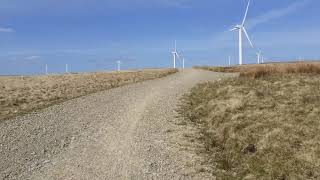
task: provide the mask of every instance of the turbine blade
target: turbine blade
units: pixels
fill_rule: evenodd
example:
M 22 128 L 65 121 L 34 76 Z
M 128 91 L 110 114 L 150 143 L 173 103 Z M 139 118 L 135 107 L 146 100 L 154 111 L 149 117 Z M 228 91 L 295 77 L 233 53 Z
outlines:
M 249 8 L 251 0 L 249 0 L 248 3 L 245 14 L 242 24 L 243 26 L 245 23 L 246 19 Z
M 251 40 L 250 39 L 250 38 L 245 28 L 244 27 L 242 28 L 250 44 L 253 49 L 254 47 L 254 46 Z
M 234 29 L 230 29 L 230 31 L 234 31 L 238 29 L 239 28 L 232 28 Z

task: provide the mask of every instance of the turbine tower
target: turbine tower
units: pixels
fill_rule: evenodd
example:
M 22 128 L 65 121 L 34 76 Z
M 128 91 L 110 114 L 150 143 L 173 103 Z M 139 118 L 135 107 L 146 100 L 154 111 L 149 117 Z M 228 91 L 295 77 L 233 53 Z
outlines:
M 176 44 L 176 40 L 175 42 L 175 48 L 173 52 L 172 51 L 173 59 L 173 68 L 176 68 L 176 59 L 177 57 L 180 58 L 179 55 L 177 51 Z
M 69 73 L 68 66 L 68 64 L 66 64 L 65 67 L 65 72 L 68 73 Z
M 256 53 L 257 55 L 257 62 L 259 65 L 262 61 L 263 64 L 262 59 L 262 52 L 260 51 Z
M 246 10 L 245 15 L 244 17 L 241 25 L 237 25 L 232 29 L 229 31 L 233 31 L 238 30 L 239 34 L 239 65 L 242 65 L 243 63 L 243 44 L 242 33 L 244 33 L 250 44 L 253 49 L 254 47 L 252 41 L 251 41 L 247 32 L 245 28 L 245 24 L 247 15 L 249 8 L 251 0 L 249 0 Z
M 185 69 L 185 58 L 183 56 L 183 69 Z
M 118 64 L 117 68 L 117 71 L 121 71 L 121 61 L 117 61 L 117 66 Z

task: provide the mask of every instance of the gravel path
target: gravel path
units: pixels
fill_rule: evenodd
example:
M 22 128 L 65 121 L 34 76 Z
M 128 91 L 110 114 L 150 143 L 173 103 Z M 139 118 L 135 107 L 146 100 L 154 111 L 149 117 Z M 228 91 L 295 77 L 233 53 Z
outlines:
M 164 78 L 125 86 L 71 100 L 28 115 L 0 123 L 0 179 L 101 179 L 212 179 L 209 175 L 196 170 L 201 167 L 196 155 L 185 146 L 189 144 L 182 136 L 188 130 L 177 124 L 175 109 L 181 96 L 196 84 L 202 81 L 215 80 L 228 76 L 211 72 L 198 70 L 186 70 Z

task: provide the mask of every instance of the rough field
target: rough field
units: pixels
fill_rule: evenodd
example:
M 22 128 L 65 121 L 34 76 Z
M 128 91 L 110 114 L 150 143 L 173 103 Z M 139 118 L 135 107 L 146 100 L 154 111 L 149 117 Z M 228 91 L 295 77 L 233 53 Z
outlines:
M 242 77 L 246 77 L 257 78 L 266 76 L 274 74 L 279 74 L 277 75 L 286 74 L 306 73 L 311 74 L 320 74 L 320 62 L 294 62 L 290 63 L 286 63 L 266 64 L 262 64 L 256 65 L 258 64 L 246 65 L 239 66 L 225 67 L 220 67 L 202 66 L 194 67 L 197 69 L 202 69 L 211 71 L 215 72 L 234 73 L 240 73 L 241 78 Z
M 0 179 L 30 179 L 34 180 L 75 179 L 129 179 L 214 179 L 213 175 L 200 171 L 203 167 L 201 157 L 196 155 L 193 149 L 197 146 L 185 139 L 187 134 L 193 131 L 193 127 L 183 127 L 176 124 L 178 115 L 175 110 L 182 95 L 187 92 L 198 83 L 222 79 L 234 75 L 197 70 L 185 70 L 166 77 L 127 85 L 69 100 L 23 116 L 19 116 L 6 121 L 0 122 Z
M 18 76 L 12 77 L 4 76 L 0 76 L 0 121 L 12 117 L 26 113 L 41 108 L 47 107 L 53 104 L 96 92 L 136 82 L 139 82 L 166 76 L 177 72 L 177 70 L 171 69 L 150 69 L 152 70 L 134 71 L 130 72 L 98 73 L 75 74 L 42 76 L 32 76 L 22 77 Z
M 309 74 L 277 73 L 254 78 L 250 75 L 216 82 L 203 83 L 193 88 L 191 92 L 185 95 L 178 110 L 182 122 L 187 127 L 191 126 L 196 128 L 198 133 L 193 133 L 188 136 L 189 141 L 200 145 L 195 151 L 204 158 L 203 164 L 207 165 L 208 169 L 202 169 L 203 172 L 210 172 L 221 179 L 320 179 L 320 75 L 313 72 Z

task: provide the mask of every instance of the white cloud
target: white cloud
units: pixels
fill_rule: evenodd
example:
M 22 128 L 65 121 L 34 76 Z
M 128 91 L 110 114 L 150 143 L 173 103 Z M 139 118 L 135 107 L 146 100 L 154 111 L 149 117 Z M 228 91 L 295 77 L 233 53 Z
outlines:
M 294 31 L 279 30 L 275 32 L 274 31 L 268 32 L 258 32 L 256 33 L 257 39 L 260 45 L 264 46 L 275 47 L 279 47 L 292 46 L 305 47 L 309 46 L 318 47 L 320 44 L 320 42 L 318 37 L 320 37 L 320 28 L 304 28 L 302 29 L 298 29 Z M 274 37 L 272 39 L 268 38 L 270 37 Z M 296 38 L 291 38 L 294 37 Z M 300 48 L 303 49 L 305 48 Z
M 284 8 L 276 9 L 274 9 L 264 14 L 252 19 L 253 20 L 249 20 L 247 24 L 248 24 L 247 28 L 249 29 L 254 27 L 258 25 L 269 21 L 273 19 L 279 18 L 287 15 L 291 13 L 292 13 L 300 8 L 301 8 L 311 1 L 312 0 L 304 0 L 300 1 L 297 1 L 291 4 Z
M 108 0 L 104 2 L 107 6 L 113 9 L 115 8 L 119 9 L 136 8 L 143 8 L 156 7 L 160 8 L 164 7 L 175 8 L 184 8 L 189 7 L 191 1 L 193 0 Z M 82 2 L 90 4 L 92 0 L 85 0 Z
M 187 3 L 191 2 L 188 0 L 159 0 L 161 1 L 156 1 L 159 2 L 159 3 L 164 5 L 166 6 L 173 7 L 182 8 L 187 7 Z
M 38 59 L 41 57 L 39 56 L 29 56 L 24 59 L 30 60 L 33 60 Z
M 11 28 L 6 28 L 0 27 L 0 32 L 4 32 L 9 33 L 15 32 L 15 30 Z

